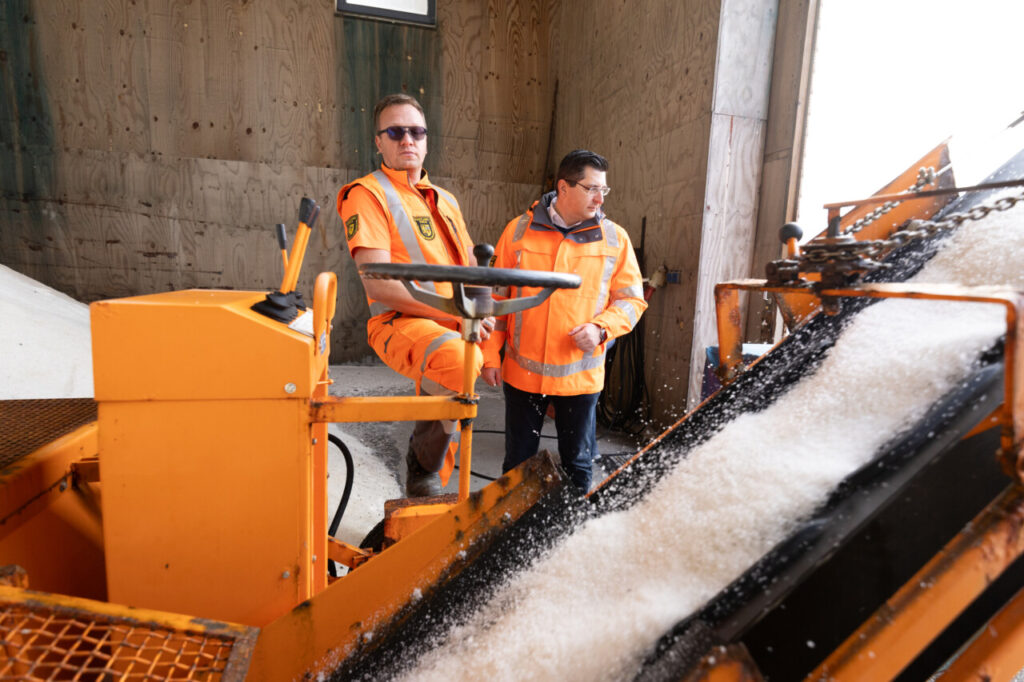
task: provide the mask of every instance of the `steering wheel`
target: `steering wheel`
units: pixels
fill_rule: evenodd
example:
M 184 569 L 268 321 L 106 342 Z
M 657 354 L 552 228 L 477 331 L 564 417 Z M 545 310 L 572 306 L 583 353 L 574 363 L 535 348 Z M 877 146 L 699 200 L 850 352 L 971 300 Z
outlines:
M 464 266 L 386 263 L 368 263 L 359 268 L 360 275 L 374 279 L 399 279 L 414 298 L 434 308 L 470 319 L 498 316 L 520 311 L 540 304 L 557 289 L 564 288 L 574 289 L 581 287 L 582 279 L 577 275 L 564 273 L 481 266 Z M 489 288 L 494 286 L 534 287 L 543 289 L 533 296 L 494 301 Z M 451 282 L 453 286 L 453 298 L 447 298 L 419 287 L 416 282 Z M 472 249 L 478 263 L 489 263 L 493 252 L 493 247 L 487 244 L 478 244 Z

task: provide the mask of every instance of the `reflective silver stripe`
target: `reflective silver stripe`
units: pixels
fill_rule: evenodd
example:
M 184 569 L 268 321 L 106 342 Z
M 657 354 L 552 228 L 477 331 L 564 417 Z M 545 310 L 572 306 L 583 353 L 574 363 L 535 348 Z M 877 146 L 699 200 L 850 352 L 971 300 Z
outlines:
M 498 331 L 503 332 L 507 331 L 507 322 L 505 318 L 500 318 L 495 321 L 494 331 Z
M 384 191 L 388 209 L 396 225 L 401 240 L 410 258 L 411 263 L 418 264 L 426 264 L 425 258 L 412 226 L 410 219 L 394 185 L 388 176 L 382 170 L 376 170 L 372 175 L 380 184 Z M 437 293 L 433 282 L 422 282 L 419 286 Z
M 522 238 L 529 223 L 528 217 L 530 213 L 524 213 L 520 218 L 516 226 L 513 236 L 513 241 L 518 241 Z
M 514 325 L 515 329 L 514 336 L 514 342 L 517 347 L 520 345 L 521 331 L 523 324 L 523 311 L 519 311 L 514 314 Z M 518 269 L 521 262 L 522 250 L 514 250 L 515 262 L 513 267 Z M 519 288 L 515 286 L 514 297 L 519 298 Z M 520 221 L 520 227 L 525 222 L 525 214 Z M 509 295 L 514 296 L 511 286 Z
M 456 395 L 458 392 L 447 388 L 436 382 L 425 377 L 421 377 L 420 389 L 420 393 L 433 396 L 447 396 Z
M 430 186 L 451 205 L 455 211 L 460 211 L 458 203 L 454 196 L 447 191 L 435 185 Z M 460 251 L 464 251 L 466 250 L 462 243 L 461 237 L 453 223 L 452 226 L 452 235 Z
M 642 285 L 632 285 L 614 291 L 612 294 L 613 299 L 630 298 L 643 298 L 643 289 Z
M 369 308 L 371 316 L 372 317 L 392 311 L 392 309 L 377 301 L 370 302 Z
M 514 326 L 515 328 L 513 336 L 513 343 L 518 348 L 521 344 L 521 331 L 523 324 L 523 311 L 519 311 L 514 314 Z
M 431 355 L 435 352 L 445 343 L 453 339 L 461 339 L 461 334 L 452 331 L 448 331 L 435 338 L 428 346 L 424 354 L 420 370 L 421 375 L 425 372 L 427 363 Z
M 447 200 L 456 210 L 460 210 L 459 205 L 457 201 L 454 196 L 449 192 L 435 185 L 431 185 L 431 187 Z
M 624 300 L 618 300 L 613 303 L 613 306 L 623 310 L 626 313 L 629 320 L 631 329 L 636 325 L 638 318 L 635 307 L 631 302 Z
M 606 256 L 604 268 L 599 286 L 596 302 L 596 307 L 593 316 L 600 314 L 606 307 L 608 299 L 608 293 L 610 282 L 617 260 L 617 256 Z
M 614 225 L 606 219 L 602 218 L 601 223 L 604 233 L 608 245 L 614 248 L 618 248 L 619 242 L 617 232 Z
M 523 369 L 546 377 L 559 378 L 570 376 L 579 372 L 591 370 L 603 366 L 605 353 L 595 356 L 588 355 L 575 362 L 562 365 L 542 363 L 520 356 L 513 345 L 506 343 L 506 357 L 510 358 Z

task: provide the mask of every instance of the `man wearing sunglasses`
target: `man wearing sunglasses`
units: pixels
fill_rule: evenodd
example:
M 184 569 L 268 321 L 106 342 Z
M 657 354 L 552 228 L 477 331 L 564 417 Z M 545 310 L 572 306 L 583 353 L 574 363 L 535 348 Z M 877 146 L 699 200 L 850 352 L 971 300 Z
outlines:
M 452 194 L 431 183 L 422 165 L 427 152 L 427 130 L 423 108 L 417 100 L 403 93 L 383 97 L 374 108 L 374 141 L 382 162 L 378 170 L 341 188 L 338 195 L 338 210 L 344 225 L 348 247 L 357 265 L 380 262 L 450 265 L 476 265 L 471 259 L 472 245 L 458 203 Z M 461 391 L 464 345 L 459 332 L 460 319 L 416 301 L 398 280 L 362 279 L 372 314 L 368 322 L 368 341 L 380 358 L 391 368 L 415 381 L 418 394 L 450 395 Z M 458 432 L 454 421 L 440 421 L 416 421 L 407 454 L 406 494 L 411 497 L 439 495 L 453 468 Z M 451 283 L 420 282 L 420 286 L 448 297 L 452 295 Z M 489 319 L 481 330 L 481 337 L 489 334 Z M 478 371 L 483 359 L 475 346 Z
M 542 305 L 497 319 L 494 333 L 483 344 L 485 362 L 482 377 L 493 387 L 503 382 L 505 398 L 505 472 L 537 453 L 544 416 L 549 405 L 553 405 L 560 460 L 575 485 L 585 493 L 591 487 L 592 459 L 596 452 L 596 403 L 604 382 L 605 354 L 608 340 L 629 332 L 647 307 L 643 297 L 642 278 L 627 232 L 604 216 L 602 205 L 610 190 L 605 182 L 609 163 L 604 157 L 586 150 L 574 150 L 560 162 L 555 188 L 506 226 L 495 251 L 495 266 L 578 274 L 583 280 L 580 289 L 558 289 Z M 536 289 L 521 290 L 514 287 L 497 293 L 511 297 L 531 295 Z M 504 347 L 503 363 L 499 358 L 499 350 Z

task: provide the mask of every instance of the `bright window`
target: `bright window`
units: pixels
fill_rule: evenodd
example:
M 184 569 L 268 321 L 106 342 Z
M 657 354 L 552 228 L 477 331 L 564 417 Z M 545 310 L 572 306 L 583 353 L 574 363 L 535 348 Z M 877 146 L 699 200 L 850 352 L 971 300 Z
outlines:
M 1024 19 L 1024 2 L 1018 0 L 821 0 L 805 141 L 798 220 L 808 238 L 826 228 L 825 203 L 869 197 L 947 137 L 951 138 L 950 153 L 958 186 L 975 183 L 1024 146 L 1024 123 L 1006 129 L 1024 113 L 1024 53 L 1019 44 Z

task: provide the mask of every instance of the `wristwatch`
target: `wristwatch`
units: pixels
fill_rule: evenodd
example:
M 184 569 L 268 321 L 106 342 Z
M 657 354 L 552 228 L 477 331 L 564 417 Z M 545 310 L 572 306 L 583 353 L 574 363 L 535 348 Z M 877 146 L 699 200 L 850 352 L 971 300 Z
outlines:
M 599 343 L 604 343 L 608 338 L 608 333 L 606 329 L 602 327 L 599 327 L 600 333 L 600 339 Z

